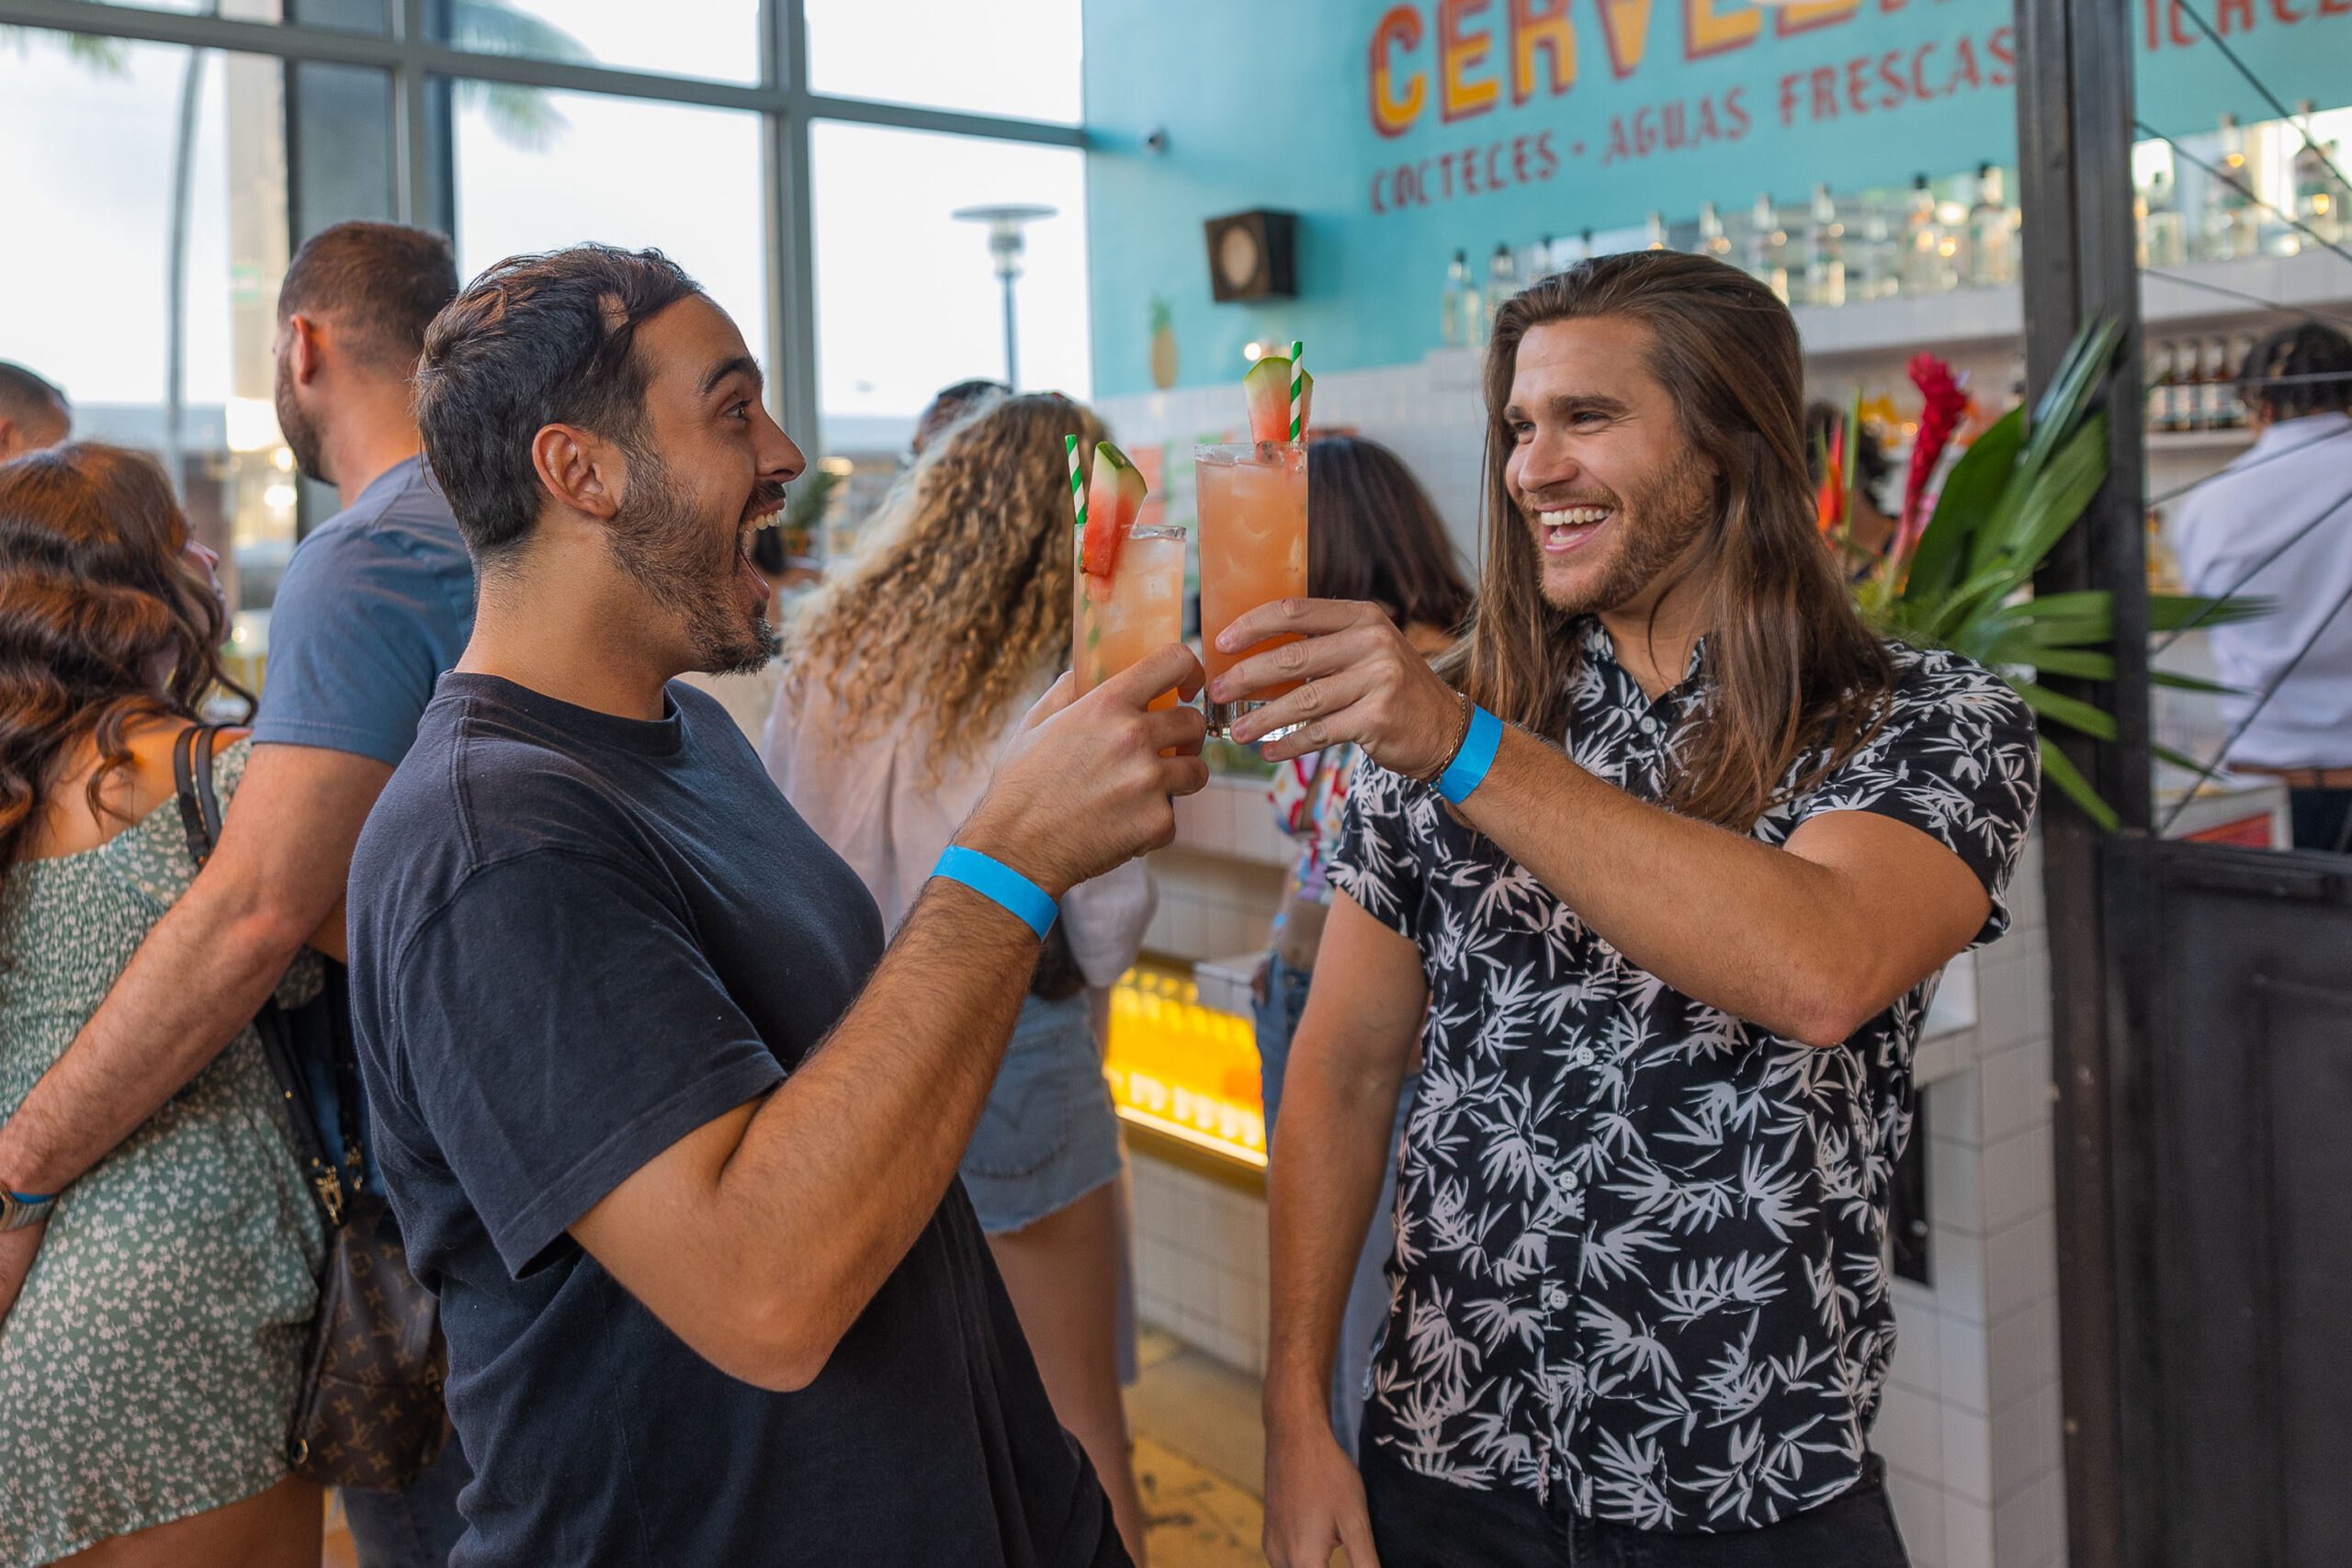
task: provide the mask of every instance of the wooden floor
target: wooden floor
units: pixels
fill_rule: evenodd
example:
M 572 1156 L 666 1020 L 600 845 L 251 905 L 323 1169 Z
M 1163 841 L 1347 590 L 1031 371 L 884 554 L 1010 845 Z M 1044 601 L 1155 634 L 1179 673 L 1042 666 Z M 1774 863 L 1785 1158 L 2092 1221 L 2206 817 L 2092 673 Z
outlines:
M 1138 1483 L 1148 1517 L 1151 1568 L 1257 1568 L 1261 1563 L 1263 1455 L 1259 1382 L 1162 1334 L 1147 1328 L 1139 1344 L 1139 1381 L 1127 1393 Z M 356 1552 L 331 1498 L 322 1568 L 356 1568 Z

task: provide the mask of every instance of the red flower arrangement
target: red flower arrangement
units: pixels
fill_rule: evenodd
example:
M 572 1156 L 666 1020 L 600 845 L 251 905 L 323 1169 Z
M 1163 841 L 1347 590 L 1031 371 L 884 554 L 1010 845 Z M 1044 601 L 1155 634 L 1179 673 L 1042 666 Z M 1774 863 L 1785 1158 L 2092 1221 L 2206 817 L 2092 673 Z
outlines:
M 1910 457 L 1903 502 L 1893 556 L 1898 561 L 1906 557 L 1925 526 L 1927 487 L 1969 407 L 1968 394 L 1946 360 L 1924 353 L 1915 356 L 1906 366 L 1907 374 L 1923 396 L 1923 407 Z

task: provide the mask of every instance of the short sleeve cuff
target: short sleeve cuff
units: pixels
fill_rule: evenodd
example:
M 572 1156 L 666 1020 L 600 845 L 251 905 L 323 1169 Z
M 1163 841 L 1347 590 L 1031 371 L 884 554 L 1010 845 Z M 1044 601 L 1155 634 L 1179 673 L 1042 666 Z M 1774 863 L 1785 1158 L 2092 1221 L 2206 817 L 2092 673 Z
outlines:
M 551 1247 L 578 1220 L 640 1168 L 696 1129 L 776 1085 L 785 1077 L 781 1066 L 764 1046 L 754 1041 L 742 1043 L 735 1058 L 699 1077 L 671 1098 L 643 1111 L 550 1182 L 539 1198 L 492 1230 L 492 1239 L 506 1267 L 518 1280 L 536 1270 Z
M 293 745 L 347 752 L 397 767 L 414 739 L 413 728 L 399 733 L 356 725 L 290 718 L 270 715 L 266 707 L 251 725 L 251 738 L 255 743 Z

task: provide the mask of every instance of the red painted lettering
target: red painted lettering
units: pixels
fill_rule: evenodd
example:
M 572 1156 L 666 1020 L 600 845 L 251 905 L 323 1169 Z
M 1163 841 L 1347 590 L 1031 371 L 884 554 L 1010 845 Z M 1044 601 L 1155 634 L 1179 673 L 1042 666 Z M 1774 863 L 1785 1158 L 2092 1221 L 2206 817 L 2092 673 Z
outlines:
M 2014 81 L 2016 61 L 2013 28 L 2006 26 L 1996 29 L 1987 39 L 1987 51 L 1996 62 L 1996 69 L 1990 73 L 1989 82 L 1996 87 L 2007 87 Z
M 1524 104 L 1537 95 L 1539 78 L 1552 96 L 1563 95 L 1574 84 L 1577 73 L 1576 32 L 1569 13 L 1569 0 L 1510 0 L 1514 104 Z M 1546 66 L 1538 77 L 1538 55 L 1544 57 Z
M 1865 56 L 1849 60 L 1845 68 L 1845 98 L 1847 107 L 1853 114 L 1868 113 L 1868 105 L 1865 96 L 1866 78 L 1871 62 Z
M 1958 66 L 1945 88 L 1946 96 L 1955 93 L 1963 83 L 1973 88 L 1981 85 L 1974 45 L 1972 39 L 1964 36 L 1956 40 L 1955 49 L 1959 61 Z
M 1724 109 L 1727 121 L 1727 139 L 1736 141 L 1744 138 L 1750 127 L 1750 118 L 1742 101 L 1745 86 L 1731 88 L 1724 97 Z
M 1812 118 L 1816 120 L 1834 119 L 1838 114 L 1838 73 L 1833 68 L 1815 68 L 1809 74 Z
M 1495 107 L 1499 98 L 1499 85 L 1490 77 L 1473 77 L 1470 73 L 1483 62 L 1492 49 L 1492 38 L 1487 32 L 1464 32 L 1463 20 L 1487 9 L 1487 0 L 1439 0 L 1438 14 L 1442 118 L 1449 123 L 1483 114 Z
M 2238 30 L 2250 30 L 2255 24 L 2252 0 L 2220 0 L 2218 10 L 2218 29 L 2223 36 Z
M 1558 160 L 1552 144 L 1552 132 L 1548 130 L 1538 134 L 1534 142 L 1535 150 L 1543 164 L 1537 178 L 1545 181 L 1550 180 L 1557 171 Z
M 1426 73 L 1417 70 L 1405 75 L 1403 94 L 1396 93 L 1389 62 L 1394 49 L 1417 49 L 1423 34 L 1420 14 L 1411 6 L 1396 6 L 1385 14 L 1376 26 L 1370 43 L 1369 83 L 1372 121 L 1376 131 L 1385 137 L 1397 137 L 1409 129 L 1421 112 L 1426 96 Z
M 1900 51 L 1891 51 L 1881 56 L 1878 64 L 1878 75 L 1883 86 L 1878 107 L 1883 110 L 1890 110 L 1899 107 L 1908 96 L 1908 84 L 1900 68 L 1902 58 Z

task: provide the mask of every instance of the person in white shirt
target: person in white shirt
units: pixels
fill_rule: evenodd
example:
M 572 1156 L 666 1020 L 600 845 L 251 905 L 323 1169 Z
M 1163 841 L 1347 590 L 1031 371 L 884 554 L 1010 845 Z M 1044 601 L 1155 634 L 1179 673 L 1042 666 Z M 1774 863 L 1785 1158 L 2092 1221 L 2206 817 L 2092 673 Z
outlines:
M 1068 664 L 1073 562 L 1065 436 L 1102 440 L 1102 424 L 1084 407 L 1050 393 L 989 400 L 939 435 L 867 525 L 870 546 L 799 617 L 785 647 L 786 673 L 762 746 L 767 770 L 796 809 L 858 874 L 894 930 L 986 787 L 997 759 L 1026 712 Z M 1125 1545 L 1140 1564 L 1146 1544 L 1119 1388 L 1117 1338 L 1121 1234 L 1119 1136 L 1086 993 L 1107 990 L 1136 960 L 1155 905 L 1155 890 L 1140 860 L 1066 893 L 1010 1046 L 960 1170 L 1058 1417 L 1082 1445 L 1109 1495 Z
M 2188 499 L 2176 527 L 2176 547 L 2188 589 L 2199 595 L 2234 594 L 2270 600 L 2271 612 L 2254 620 L 2215 626 L 2210 634 L 2220 678 L 2239 692 L 2222 704 L 2232 741 L 2226 760 L 2233 772 L 2279 776 L 2288 784 L 2296 847 L 2352 852 L 2352 339 L 2314 321 L 2278 330 L 2254 346 L 2241 373 L 2241 389 L 2258 437 L 2252 448 Z

